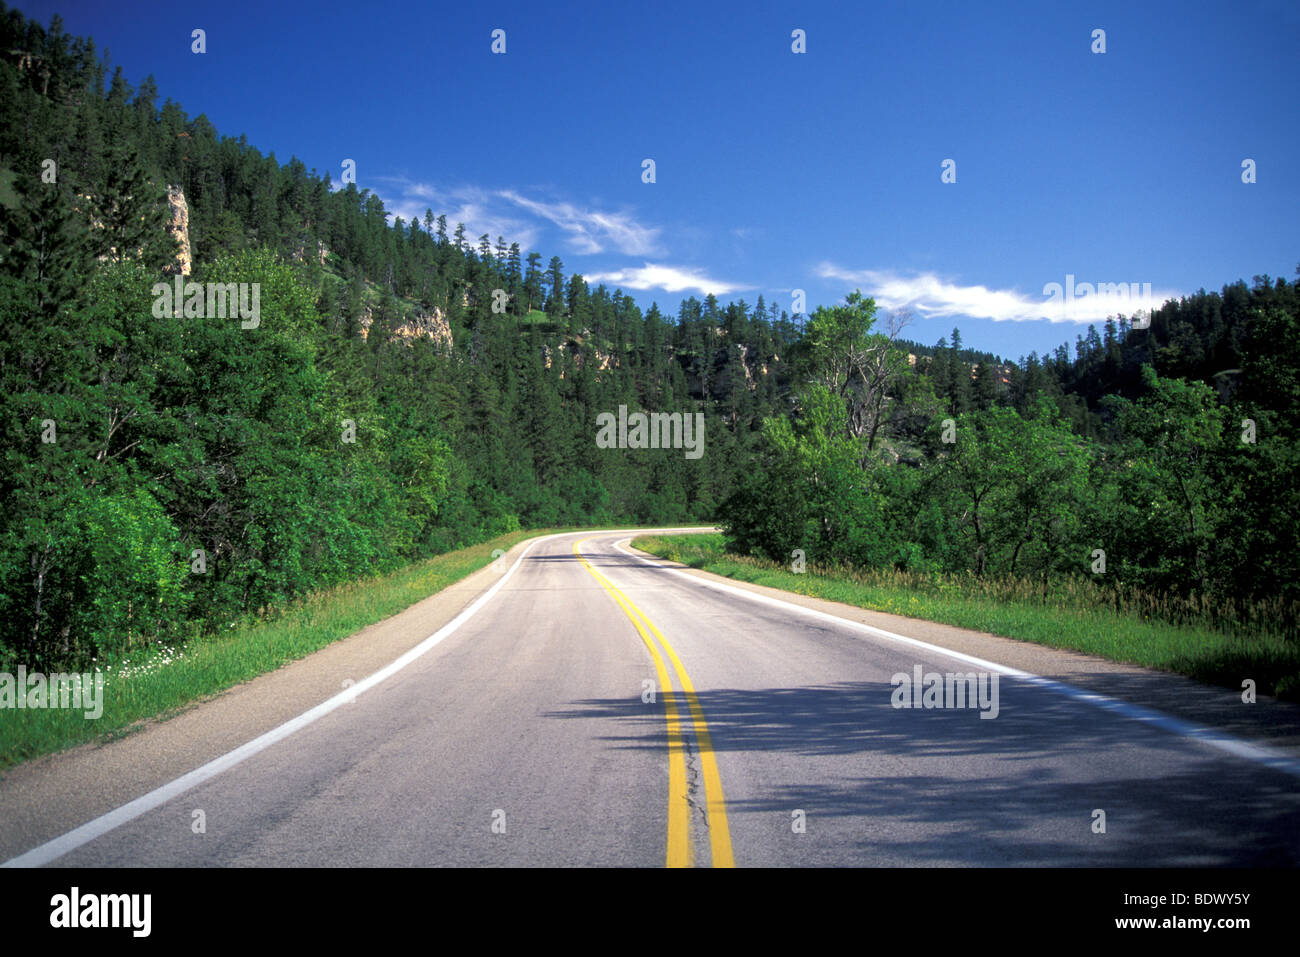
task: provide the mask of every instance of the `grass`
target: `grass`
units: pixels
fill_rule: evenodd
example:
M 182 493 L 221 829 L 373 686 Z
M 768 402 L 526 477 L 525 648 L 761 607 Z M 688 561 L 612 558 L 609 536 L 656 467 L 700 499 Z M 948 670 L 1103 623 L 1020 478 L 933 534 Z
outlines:
M 88 741 L 121 736 L 146 719 L 166 716 L 204 698 L 287 664 L 387 617 L 464 578 L 493 561 L 492 551 L 549 531 L 535 530 L 509 533 L 483 543 L 433 557 L 382 576 L 316 592 L 286 607 L 271 619 L 235 625 L 228 635 L 190 640 L 182 645 L 160 646 L 106 668 L 101 717 L 90 721 L 80 709 L 0 709 L 0 768 Z
M 1244 678 L 1254 679 L 1257 692 L 1300 702 L 1300 643 L 1262 630 L 1246 638 L 1195 618 L 1185 609 L 1178 609 L 1178 621 L 1163 620 L 1150 611 L 1168 606 L 1163 599 L 1130 595 L 1117 605 L 1111 594 L 1086 581 L 1056 582 L 1044 590 L 1041 583 L 1017 579 L 992 580 L 947 576 L 939 577 L 878 569 L 809 568 L 798 574 L 774 563 L 727 553 L 722 533 L 639 537 L 632 544 L 643 551 L 733 579 L 874 610 L 942 623 L 1185 675 L 1214 684 L 1240 689 Z

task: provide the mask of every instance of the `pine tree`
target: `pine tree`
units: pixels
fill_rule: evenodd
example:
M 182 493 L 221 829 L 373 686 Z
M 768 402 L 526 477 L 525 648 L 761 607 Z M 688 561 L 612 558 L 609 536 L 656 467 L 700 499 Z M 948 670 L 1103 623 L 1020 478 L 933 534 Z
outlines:
M 974 406 L 981 411 L 986 411 L 994 405 L 1000 393 L 1000 384 L 997 380 L 996 366 L 982 359 L 977 365 L 974 392 Z
M 948 378 L 946 388 L 950 403 L 950 412 L 954 415 L 959 415 L 969 410 L 971 406 L 971 372 L 970 365 L 966 357 L 962 355 L 960 329 L 954 328 L 949 349 L 947 372 Z
M 558 256 L 553 256 L 550 261 L 548 271 L 551 284 L 551 291 L 546 307 L 547 314 L 553 318 L 558 317 L 563 314 L 564 305 L 563 296 L 563 264 Z
M 523 290 L 523 281 L 521 269 L 520 250 L 518 243 L 512 243 L 509 248 L 506 261 L 507 291 L 510 297 L 511 314 L 520 315 L 524 313 Z
M 110 150 L 107 179 L 102 194 L 91 199 L 99 228 L 92 229 L 91 240 L 96 254 L 104 258 L 119 258 L 139 255 L 150 270 L 159 271 L 175 262 L 176 240 L 165 230 L 169 220 L 165 191 L 150 180 L 140 161 L 138 150 L 131 144 L 118 144 Z
M 542 274 L 539 267 L 540 259 L 540 254 L 534 251 L 529 253 L 527 260 L 527 269 L 524 281 L 524 290 L 527 301 L 527 307 L 530 312 L 539 307 L 543 301 L 542 281 L 541 280 Z

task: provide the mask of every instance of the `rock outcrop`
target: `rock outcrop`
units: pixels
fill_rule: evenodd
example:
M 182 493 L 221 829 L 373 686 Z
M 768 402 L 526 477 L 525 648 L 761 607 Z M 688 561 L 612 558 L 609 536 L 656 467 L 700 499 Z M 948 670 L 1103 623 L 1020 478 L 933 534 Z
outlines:
M 582 368 L 586 360 L 587 354 L 583 351 L 581 342 L 573 339 L 568 339 L 556 349 L 562 349 L 575 368 Z M 606 371 L 620 365 L 615 357 L 596 348 L 592 353 L 594 359 L 596 371 Z M 548 370 L 552 367 L 553 357 L 552 346 L 543 346 L 543 355 L 545 366 Z M 565 378 L 564 372 L 560 371 L 560 379 Z
M 189 234 L 189 217 L 188 206 L 181 187 L 169 185 L 167 189 L 168 221 L 165 227 L 168 233 L 177 239 L 176 265 L 165 268 L 166 274 L 174 274 L 179 271 L 181 276 L 189 276 L 192 271 L 192 253 Z M 73 207 L 88 217 L 90 229 L 99 230 L 105 228 L 102 220 L 95 214 L 97 199 L 89 194 L 77 194 Z M 117 247 L 110 247 L 109 253 L 98 257 L 100 261 L 119 259 Z M 139 256 L 142 251 L 137 249 L 134 255 Z
M 181 187 L 168 185 L 168 203 L 170 219 L 167 229 L 170 234 L 177 238 L 178 243 L 177 266 L 182 277 L 190 275 L 192 270 L 192 255 L 189 234 L 189 215 L 187 203 Z
M 329 252 L 328 248 L 322 241 L 316 240 L 315 258 L 322 267 L 325 266 Z M 292 254 L 293 261 L 302 262 L 306 257 L 306 251 L 305 246 L 301 245 Z
M 421 338 L 429 339 L 436 345 L 443 346 L 449 349 L 453 346 L 453 337 L 449 322 L 441 309 L 435 307 L 430 314 L 417 313 L 393 329 L 388 337 L 388 341 L 404 340 L 409 342 Z M 367 304 L 360 319 L 361 335 L 363 340 L 368 339 L 369 331 L 373 324 L 373 312 L 371 307 Z

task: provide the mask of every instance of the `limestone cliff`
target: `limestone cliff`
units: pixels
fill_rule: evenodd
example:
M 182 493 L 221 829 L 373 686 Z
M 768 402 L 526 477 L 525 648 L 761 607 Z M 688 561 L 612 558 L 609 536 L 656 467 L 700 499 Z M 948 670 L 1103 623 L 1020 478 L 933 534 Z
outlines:
M 192 269 L 192 255 L 189 234 L 189 215 L 187 202 L 180 186 L 168 185 L 168 204 L 170 219 L 167 229 L 170 234 L 177 238 L 178 243 L 177 260 L 179 271 L 182 276 L 190 276 Z
M 449 322 L 441 309 L 435 307 L 430 314 L 415 313 L 404 322 L 393 329 L 389 336 L 389 341 L 403 340 L 412 341 L 418 338 L 426 338 L 439 345 L 451 348 L 453 344 L 453 337 Z M 373 315 L 371 307 L 367 305 L 360 319 L 361 335 L 363 340 L 368 339 L 369 331 L 373 323 Z
M 168 233 L 177 239 L 178 247 L 175 266 L 165 269 L 169 275 L 178 271 L 183 276 L 191 275 L 192 268 L 192 253 L 189 234 L 189 217 L 188 206 L 181 187 L 169 185 L 167 190 L 168 221 L 165 227 Z M 91 228 L 97 230 L 105 228 L 102 221 L 95 213 L 97 200 L 94 196 L 82 193 L 76 196 L 73 206 L 88 217 Z M 110 247 L 109 254 L 99 256 L 100 261 L 118 258 L 117 247 Z M 137 249 L 134 255 L 139 256 L 141 251 Z

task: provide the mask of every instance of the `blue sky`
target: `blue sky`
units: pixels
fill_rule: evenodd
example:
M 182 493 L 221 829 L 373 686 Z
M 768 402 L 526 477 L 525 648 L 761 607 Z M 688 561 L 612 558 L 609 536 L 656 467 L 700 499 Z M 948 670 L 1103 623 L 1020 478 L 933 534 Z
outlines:
M 276 3 L 18 2 L 17 7 L 45 23 L 59 11 L 70 34 L 91 35 L 134 84 L 152 72 L 163 96 L 286 162 L 292 156 L 338 180 L 344 158 L 356 160 L 358 186 L 376 192 L 398 215 L 445 213 L 475 240 L 483 231 L 562 259 L 566 267 L 674 312 L 685 295 L 792 303 L 793 289 L 805 290 L 809 310 L 860 288 L 888 309 L 911 309 L 907 337 L 930 343 L 959 326 L 966 345 L 1013 357 L 1071 342 L 1094 320 L 1141 304 L 1083 294 L 1066 309 L 1043 292 L 1048 283 L 1148 283 L 1156 300 L 1266 273 L 1293 278 L 1300 257 L 1299 5 L 1293 2 L 1059 3 L 681 4 Z M 207 54 L 190 53 L 190 30 L 207 32 Z M 506 53 L 490 52 L 496 28 L 506 30 Z M 805 30 L 807 53 L 791 52 L 795 29 Z M 1241 182 L 1245 158 L 1256 163 L 1256 183 Z M 656 183 L 641 182 L 646 158 L 655 160 Z M 940 182 L 946 159 L 955 161 L 956 183 Z M 1092 53 L 1095 29 L 1105 30 L 1106 52 Z

